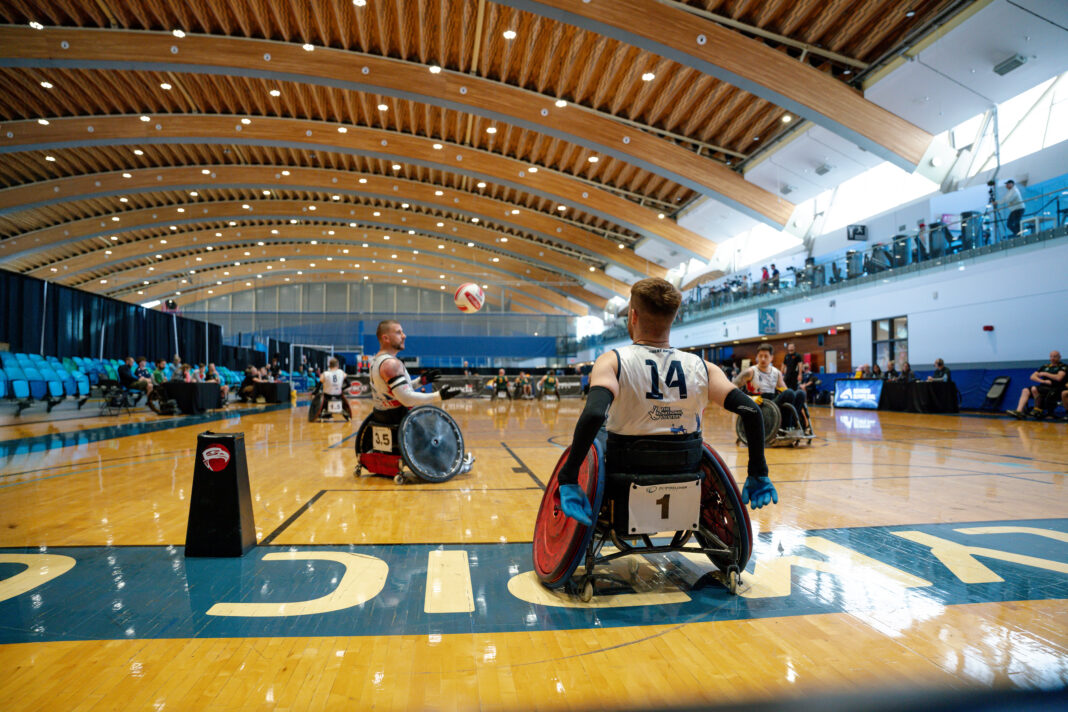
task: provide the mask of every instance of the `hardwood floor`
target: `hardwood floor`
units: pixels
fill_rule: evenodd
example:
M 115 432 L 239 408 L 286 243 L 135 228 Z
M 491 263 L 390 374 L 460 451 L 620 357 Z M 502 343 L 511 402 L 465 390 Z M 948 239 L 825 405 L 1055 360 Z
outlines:
M 751 513 L 756 545 L 738 597 L 702 578 L 712 564 L 677 555 L 641 557 L 632 588 L 585 603 L 565 594 L 546 592 L 531 579 L 530 543 L 543 486 L 569 439 L 582 402 L 455 400 L 446 403 L 477 460 L 472 471 L 441 484 L 395 484 L 389 478 L 353 476 L 352 436 L 369 403 L 359 400 L 354 423 L 307 423 L 303 409 L 233 409 L 220 419 L 143 432 L 163 420 L 149 415 L 47 421 L 45 417 L 0 418 L 0 708 L 5 710 L 204 709 L 599 709 L 805 697 L 825 691 L 900 688 L 1047 687 L 1068 685 L 1068 426 L 971 415 L 951 416 L 813 409 L 817 438 L 810 447 L 770 449 L 768 459 L 780 504 Z M 258 546 L 241 559 L 185 559 L 183 555 L 197 432 L 244 432 Z M 704 436 L 742 480 L 747 453 L 733 441 L 733 416 L 710 407 Z

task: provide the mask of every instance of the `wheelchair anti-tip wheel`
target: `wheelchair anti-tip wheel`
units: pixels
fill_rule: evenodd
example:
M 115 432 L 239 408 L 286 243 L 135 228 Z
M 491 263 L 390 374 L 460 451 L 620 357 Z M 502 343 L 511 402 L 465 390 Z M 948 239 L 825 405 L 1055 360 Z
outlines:
M 540 506 L 536 522 L 533 545 L 533 560 L 535 572 L 544 586 L 553 589 L 567 585 L 585 554 L 596 527 L 596 520 L 592 526 L 586 526 L 565 515 L 560 508 L 558 473 L 567 459 L 570 447 L 561 456 L 547 485 Z M 579 469 L 578 484 L 585 492 L 591 504 L 595 519 L 600 511 L 604 493 L 603 458 L 600 442 L 595 442 Z M 592 582 L 587 581 L 580 594 L 586 602 L 593 596 Z
M 759 405 L 763 421 L 765 438 L 765 445 L 770 446 L 775 440 L 781 425 L 781 414 L 777 406 L 767 400 L 763 400 Z M 747 445 L 747 438 L 741 417 L 736 417 L 736 434 L 739 442 L 744 445 Z

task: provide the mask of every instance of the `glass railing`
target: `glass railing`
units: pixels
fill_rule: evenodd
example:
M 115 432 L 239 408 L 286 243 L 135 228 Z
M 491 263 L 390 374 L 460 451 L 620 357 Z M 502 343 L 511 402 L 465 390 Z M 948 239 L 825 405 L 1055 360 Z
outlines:
M 960 260 L 1068 235 L 1068 191 L 1059 188 L 1025 199 L 1024 213 L 1018 220 L 1004 209 L 964 212 L 956 220 L 929 224 L 909 233 L 902 233 L 868 245 L 865 249 L 855 249 L 823 259 L 810 259 L 803 269 L 789 268 L 777 278 L 751 282 L 744 276 L 730 277 L 711 287 L 702 286 L 687 291 L 675 323 L 684 324 L 833 290 L 895 275 L 906 274 Z M 627 334 L 625 319 L 619 319 L 600 334 L 579 339 L 564 336 L 557 341 L 560 355 L 569 355 L 625 338 Z

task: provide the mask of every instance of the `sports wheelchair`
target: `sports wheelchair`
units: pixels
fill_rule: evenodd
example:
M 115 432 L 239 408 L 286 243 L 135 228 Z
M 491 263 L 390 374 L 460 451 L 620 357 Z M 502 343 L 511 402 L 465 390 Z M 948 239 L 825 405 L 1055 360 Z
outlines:
M 356 461 L 355 476 L 363 476 L 365 470 L 369 474 L 393 477 L 396 485 L 417 479 L 431 483 L 440 483 L 470 469 L 470 461 L 465 458 L 463 435 L 455 421 L 444 409 L 428 405 L 411 409 L 395 425 L 376 421 L 374 412 L 367 416 L 358 428 L 355 443 Z
M 335 414 L 341 414 L 346 422 L 351 421 L 351 412 L 346 409 L 342 394 L 324 394 L 321 383 L 318 383 L 313 391 L 307 415 L 308 422 L 322 422 L 325 416 L 331 416 Z
M 628 555 L 661 553 L 704 554 L 719 569 L 714 576 L 723 582 L 731 593 L 737 593 L 740 577 L 752 553 L 753 536 L 750 520 L 730 471 L 716 451 L 704 442 L 687 454 L 687 462 L 694 465 L 675 474 L 644 474 L 607 472 L 605 461 L 605 445 L 602 432 L 579 469 L 578 482 L 590 501 L 596 522 L 588 527 L 565 515 L 560 508 L 558 473 L 566 461 L 570 448 L 564 451 L 545 490 L 536 521 L 533 545 L 533 567 L 542 584 L 549 589 L 563 588 L 586 602 L 591 601 L 598 583 L 614 584 L 627 583 L 616 573 L 596 570 L 598 566 Z M 649 463 L 661 457 L 664 440 L 650 440 Z M 658 532 L 675 530 L 668 544 L 656 544 L 652 537 Z M 630 561 L 630 574 L 637 572 L 637 562 Z M 691 538 L 697 539 L 695 545 L 687 546 Z M 605 550 L 609 541 L 615 550 Z
M 792 403 L 778 403 L 767 400 L 760 396 L 752 396 L 754 400 L 759 406 L 764 425 L 765 441 L 765 446 L 770 447 L 783 446 L 798 447 L 803 443 L 810 445 L 814 437 L 811 427 L 811 418 L 806 409 L 806 415 L 809 419 L 809 427 L 808 432 L 800 427 L 788 428 L 782 428 L 782 414 L 780 409 L 788 409 L 793 417 L 793 422 L 797 424 L 802 423 L 800 415 Z M 737 416 L 735 426 L 737 443 L 747 445 L 747 438 L 742 418 Z

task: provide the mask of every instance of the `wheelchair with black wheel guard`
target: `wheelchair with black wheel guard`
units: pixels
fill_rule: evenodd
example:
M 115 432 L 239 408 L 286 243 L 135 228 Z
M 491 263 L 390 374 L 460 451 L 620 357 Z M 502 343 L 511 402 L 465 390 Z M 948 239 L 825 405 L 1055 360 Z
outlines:
M 341 414 L 346 422 L 351 421 L 351 413 L 345 406 L 343 394 L 324 394 L 321 383 L 317 383 L 313 391 L 307 415 L 308 422 L 320 422 L 331 419 L 333 415 Z
M 463 436 L 457 423 L 445 410 L 429 405 L 411 409 L 396 424 L 378 421 L 374 412 L 367 416 L 360 425 L 355 440 L 356 463 L 355 474 L 358 478 L 366 474 L 392 477 L 397 484 L 418 480 L 431 483 L 444 482 L 470 469 L 470 461 L 465 456 Z
M 764 424 L 765 442 L 765 447 L 799 447 L 802 443 L 810 445 L 814 437 L 811 427 L 811 420 L 806 408 L 805 416 L 809 418 L 810 428 L 806 431 L 800 427 L 782 428 L 782 410 L 786 410 L 790 413 L 793 423 L 800 424 L 801 420 L 800 415 L 792 403 L 779 403 L 767 400 L 760 396 L 753 396 L 753 400 L 758 404 Z M 737 439 L 737 443 L 747 445 L 747 437 L 741 416 L 736 417 L 735 428 Z
M 561 509 L 558 476 L 571 448 L 563 452 L 544 493 L 536 521 L 533 545 L 534 570 L 544 587 L 565 590 L 588 603 L 599 588 L 611 588 L 629 584 L 618 575 L 605 569 L 604 564 L 631 554 L 702 554 L 718 569 L 713 575 L 735 594 L 752 551 L 753 538 L 750 520 L 735 482 L 727 466 L 713 448 L 700 441 L 694 468 L 672 473 L 653 474 L 609 472 L 605 463 L 605 443 L 599 437 L 579 469 L 578 483 L 590 501 L 595 521 L 589 527 L 565 515 Z M 673 532 L 668 543 L 657 543 L 653 537 L 660 532 Z M 629 573 L 636 574 L 638 564 L 632 560 Z M 665 441 L 652 441 L 654 447 Z

